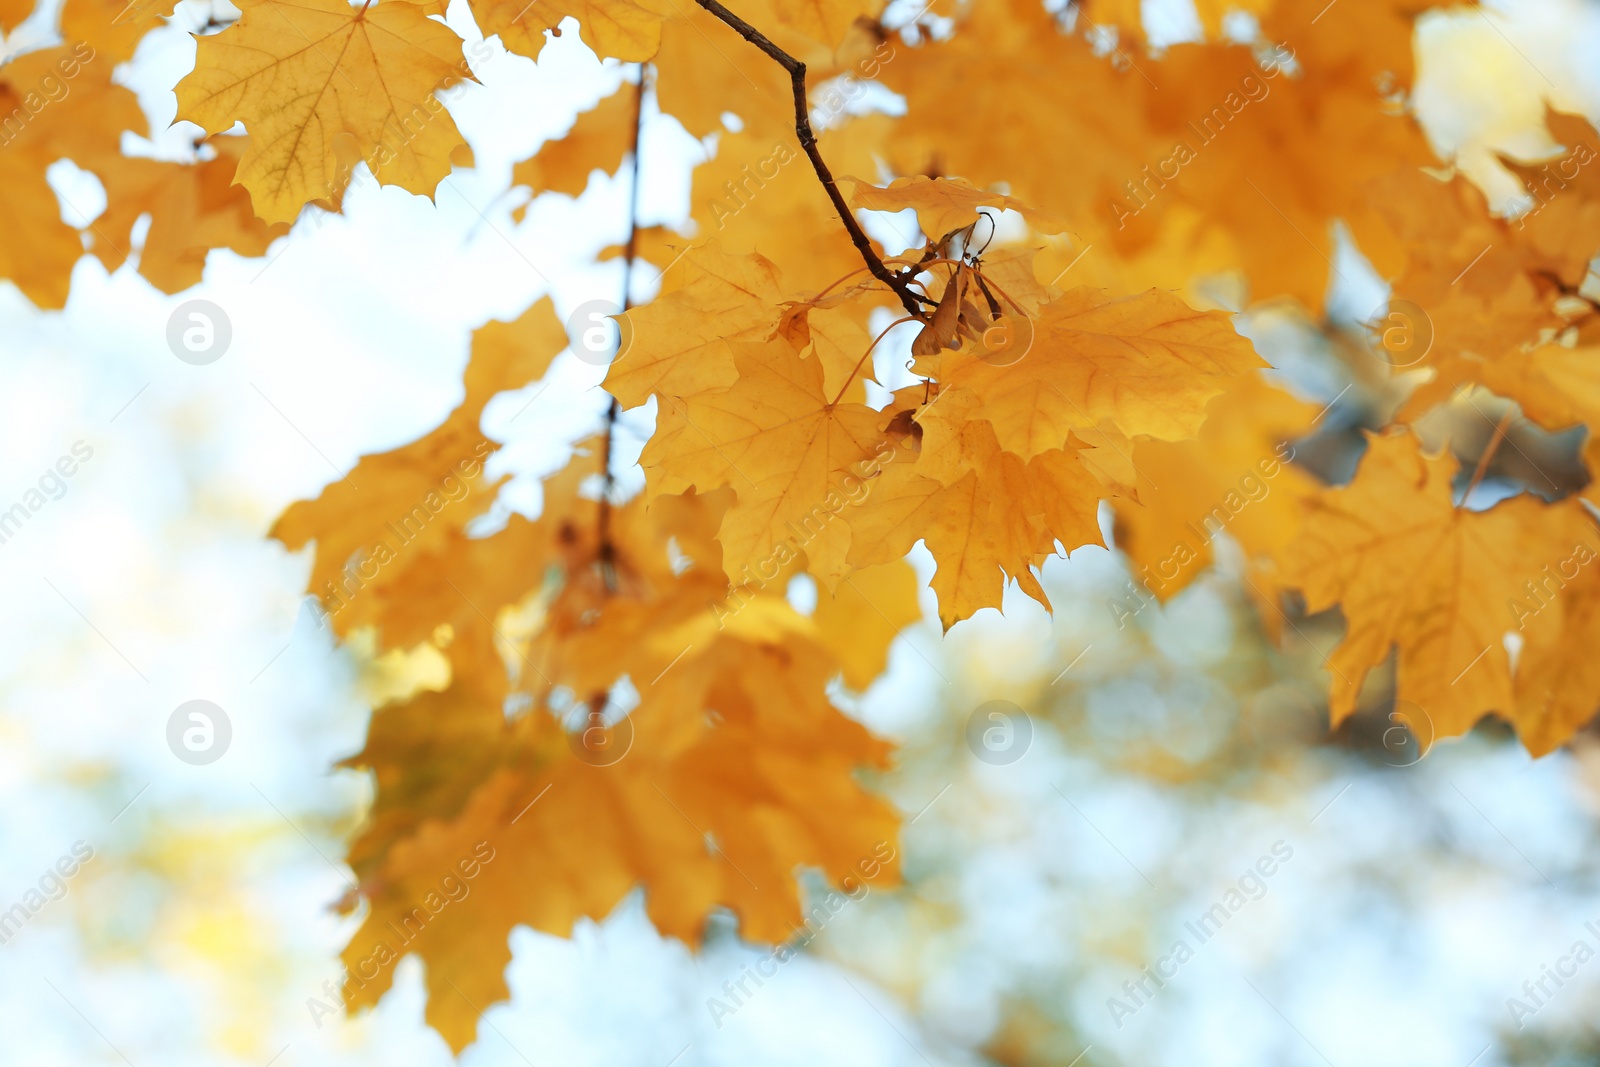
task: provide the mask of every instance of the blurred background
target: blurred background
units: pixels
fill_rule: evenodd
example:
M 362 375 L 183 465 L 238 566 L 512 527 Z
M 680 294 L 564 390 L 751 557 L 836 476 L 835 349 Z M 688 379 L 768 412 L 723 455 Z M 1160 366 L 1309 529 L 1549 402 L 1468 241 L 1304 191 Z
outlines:
M 567 940 L 516 930 L 510 1002 L 490 1008 L 466 1065 L 922 1064 L 1547 1065 L 1600 1059 L 1600 964 L 1587 961 L 1533 1001 L 1525 990 L 1584 943 L 1600 950 L 1595 831 L 1600 810 L 1600 747 L 1589 733 L 1539 762 L 1493 725 L 1436 747 L 1372 713 L 1328 735 L 1321 658 L 1337 639 L 1337 622 L 1313 619 L 1270 641 L 1229 557 L 1167 605 L 1139 605 L 1120 554 L 1089 547 L 1045 569 L 1054 619 L 1021 596 L 940 636 L 936 622 L 906 632 L 876 686 L 838 701 L 902 747 L 897 769 L 877 784 L 903 809 L 904 888 L 876 888 L 832 914 L 819 937 L 727 1015 L 709 1005 L 769 952 L 720 925 L 699 954 L 654 933 L 636 898 Z M 516 222 L 527 191 L 504 194 L 512 167 L 625 76 L 566 33 L 535 64 L 493 47 L 452 109 L 479 161 L 442 185 L 436 202 L 359 182 L 340 217 L 309 212 L 262 260 L 214 252 L 202 287 L 168 298 L 133 273 L 81 260 L 65 313 L 39 314 L 10 286 L 0 287 L 0 510 L 40 488 L 49 502 L 0 544 L 0 910 L 22 902 L 27 922 L 0 926 L 0 1064 L 444 1066 L 449 1050 L 423 1023 L 420 969 L 410 959 L 378 1010 L 354 1019 L 329 1011 L 351 922 L 330 910 L 350 881 L 339 857 L 371 794 L 365 778 L 332 766 L 359 748 L 370 709 L 405 685 L 410 667 L 335 645 L 302 596 L 311 560 L 264 538 L 274 517 L 372 453 L 415 439 L 457 403 L 470 330 L 552 292 L 563 310 L 620 292 L 618 265 L 594 259 L 626 234 L 627 177 L 594 176 L 582 198 L 543 196 Z M 1600 7 L 1568 0 L 1530 0 L 1425 19 L 1416 98 L 1436 142 L 1510 207 L 1493 152 L 1535 148 L 1546 101 L 1600 115 Z M 1240 321 L 1309 402 L 1332 406 L 1326 434 L 1348 433 L 1383 396 L 1345 357 L 1341 330 L 1382 302 L 1383 288 L 1350 250 L 1328 324 L 1265 307 Z M 507 445 L 490 469 L 514 473 L 497 506 L 535 513 L 537 483 L 605 410 L 599 371 L 564 354 L 546 388 L 496 398 L 484 427 Z M 190 31 L 227 7 L 186 0 L 119 76 L 139 90 L 161 138 L 186 138 L 170 89 L 194 59 Z M 688 216 L 688 167 L 713 149 L 660 118 L 646 132 L 644 218 L 672 223 Z M 232 325 L 228 350 L 204 367 L 177 360 L 166 343 L 168 319 L 190 299 L 212 300 Z M 216 762 L 192 766 L 168 748 L 168 719 L 190 699 L 220 707 L 232 736 Z M 1003 759 L 980 760 L 965 739 L 976 708 L 997 699 L 1015 704 Z M 65 218 L 84 225 L 104 203 L 96 180 L 63 163 L 54 174 Z M 1184 0 L 1144 5 L 1172 41 L 1194 20 Z M 1249 900 L 1220 930 L 1195 928 L 1231 892 Z M 649 430 L 648 413 L 624 420 L 632 456 Z M 63 455 L 79 459 L 74 475 L 40 482 Z M 455 4 L 449 20 L 470 42 L 478 35 Z M 25 47 L 37 19 L 6 44 Z

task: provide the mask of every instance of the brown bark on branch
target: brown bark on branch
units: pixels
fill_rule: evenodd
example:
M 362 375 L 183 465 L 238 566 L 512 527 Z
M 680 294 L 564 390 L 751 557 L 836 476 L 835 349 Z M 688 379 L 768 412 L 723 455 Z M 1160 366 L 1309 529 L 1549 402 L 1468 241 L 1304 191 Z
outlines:
M 616 592 L 615 547 L 611 537 L 610 524 L 615 477 L 612 466 L 613 438 L 620 411 L 619 401 L 613 396 L 606 412 L 602 462 L 603 468 L 603 485 L 598 512 L 598 551 L 603 580 L 608 591 Z M 647 67 L 641 63 L 638 72 L 631 153 L 630 228 L 624 251 L 623 312 L 632 307 L 631 280 L 637 252 L 639 228 L 640 148 Z
M 790 75 L 794 97 L 796 134 L 802 147 L 870 272 L 894 292 L 911 315 L 919 320 L 925 319 L 918 296 L 908 285 L 908 280 L 888 268 L 872 248 L 871 243 L 846 203 L 817 147 L 817 140 L 810 123 L 805 80 L 807 66 L 785 51 L 717 0 L 697 0 L 700 6 L 733 29 L 785 69 Z

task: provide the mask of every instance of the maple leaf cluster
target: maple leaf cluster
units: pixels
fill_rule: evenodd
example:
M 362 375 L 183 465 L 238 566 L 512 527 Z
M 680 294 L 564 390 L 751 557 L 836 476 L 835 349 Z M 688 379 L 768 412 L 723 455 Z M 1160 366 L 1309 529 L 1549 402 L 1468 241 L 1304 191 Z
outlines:
M 834 686 L 863 691 L 884 671 L 891 640 L 921 614 L 909 551 L 925 545 L 943 627 L 999 605 L 1010 583 L 1049 607 L 1037 570 L 1047 557 L 1101 543 L 1106 501 L 1143 598 L 1170 599 L 1206 567 L 1225 531 L 1270 633 L 1337 606 L 1346 634 L 1327 660 L 1334 725 L 1374 698 L 1368 675 L 1394 661 L 1389 694 L 1431 738 L 1463 734 L 1487 713 L 1510 720 L 1536 755 L 1562 744 L 1600 707 L 1600 572 L 1589 490 L 1532 494 L 1495 460 L 1521 433 L 1598 424 L 1600 388 L 1589 261 L 1600 248 L 1596 131 L 1578 116 L 1550 114 L 1551 159 L 1507 162 L 1536 205 L 1509 219 L 1438 159 L 1410 106 L 1414 27 L 1427 2 L 1344 0 L 1321 11 L 1273 0 L 1198 5 L 1205 40 L 1152 51 L 1128 1 L 964 0 L 897 16 L 878 0 L 696 0 L 470 0 L 480 30 L 533 61 L 566 26 L 603 60 L 638 65 L 637 75 L 513 170 L 512 184 L 576 197 L 595 172 L 637 168 L 644 100 L 715 150 L 696 166 L 685 232 L 633 222 L 622 260 L 662 271 L 656 297 L 625 312 L 629 342 L 609 365 L 607 419 L 543 485 L 542 511 L 483 533 L 498 489 L 480 416 L 492 395 L 541 379 L 570 341 L 549 299 L 475 333 L 462 404 L 429 435 L 378 456 L 282 515 L 272 533 L 292 550 L 315 545 L 310 589 L 340 637 L 373 634 L 379 651 L 430 648 L 449 661 L 449 682 L 378 709 L 354 766 L 373 772 L 377 799 L 348 856 L 370 910 L 345 953 L 351 1006 L 375 1003 L 408 952 L 427 961 L 428 1020 L 459 1050 L 506 987 L 507 933 L 517 923 L 563 935 L 639 888 L 659 929 L 696 943 L 715 909 L 731 909 L 749 938 L 782 942 L 803 919 L 797 867 L 848 880 L 896 836 L 897 815 L 863 775 L 889 766 L 893 748 L 839 709 Z M 236 23 L 208 25 L 177 91 L 178 115 L 204 131 L 188 161 L 126 157 L 121 135 L 148 131 L 134 96 L 111 76 L 171 5 L 66 0 L 59 43 L 0 65 L 2 275 L 44 308 L 63 306 L 73 265 L 86 248 L 114 270 L 147 216 L 137 270 L 168 293 L 196 283 L 211 248 L 258 256 L 305 210 L 337 211 L 358 172 L 424 196 L 473 156 L 446 106 L 475 76 L 438 0 L 242 0 Z M 1353 472 L 1301 460 L 1327 411 L 1284 390 L 1229 311 L 1288 304 L 1324 317 L 1342 232 L 1393 287 L 1393 302 L 1346 349 L 1374 409 Z M 45 170 L 64 158 L 101 178 L 108 206 L 83 234 L 61 221 Z M 1430 419 L 1481 400 L 1504 413 L 1466 470 L 1430 436 Z M 611 436 L 621 414 L 638 408 L 655 415 L 639 494 L 619 492 Z M 473 856 L 475 907 L 434 907 L 434 885 Z M 896 115 L 853 107 L 869 83 L 900 97 Z M 802 574 L 817 585 L 816 609 L 800 612 L 786 594 Z M 1254 40 L 1221 36 L 1229 10 L 1255 16 Z M 868 236 L 912 224 L 897 251 Z M 1195 280 L 1229 276 L 1231 304 Z M 29 13 L 0 2 L 0 30 Z M 1508 490 L 1485 504 L 1486 476 Z

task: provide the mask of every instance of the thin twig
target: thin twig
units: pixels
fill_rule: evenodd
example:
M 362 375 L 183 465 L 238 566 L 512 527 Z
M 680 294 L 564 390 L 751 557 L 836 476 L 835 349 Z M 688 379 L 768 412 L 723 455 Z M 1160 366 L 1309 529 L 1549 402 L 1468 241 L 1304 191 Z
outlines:
M 603 579 L 608 592 L 616 591 L 615 546 L 611 537 L 610 523 L 615 479 L 612 463 L 614 433 L 620 412 L 619 401 L 613 396 L 606 412 L 602 451 L 603 485 L 598 512 L 598 553 Z M 638 225 L 640 184 L 640 143 L 643 121 L 646 68 L 642 62 L 638 68 L 631 159 L 630 200 L 630 230 L 624 250 L 623 312 L 631 308 L 631 280 L 637 252 L 639 229 Z
M 1480 456 L 1472 477 L 1457 507 L 1465 506 L 1467 500 L 1482 480 L 1502 440 L 1504 439 L 1515 409 L 1508 407 L 1499 421 L 1489 442 Z
M 795 130 L 800 143 L 855 245 L 871 273 L 895 292 L 908 312 L 919 320 L 924 318 L 917 296 L 909 289 L 906 278 L 890 270 L 872 248 L 870 240 L 861 228 L 839 190 L 834 178 L 818 150 L 816 137 L 810 125 L 805 79 L 807 66 L 775 44 L 763 34 L 716 0 L 696 0 L 700 6 L 736 31 L 745 39 L 783 67 L 790 74 L 795 106 Z

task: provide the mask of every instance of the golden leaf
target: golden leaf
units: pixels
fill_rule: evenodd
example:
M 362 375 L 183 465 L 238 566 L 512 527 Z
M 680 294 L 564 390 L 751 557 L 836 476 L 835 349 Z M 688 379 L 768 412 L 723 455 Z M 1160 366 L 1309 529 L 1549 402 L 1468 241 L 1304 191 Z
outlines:
M 861 404 L 832 402 L 824 393 L 822 368 L 818 359 L 802 357 L 787 340 L 780 338 L 761 344 L 729 345 L 727 356 L 740 375 L 729 389 L 664 402 L 657 433 L 641 457 L 652 493 L 674 493 L 693 486 L 703 491 L 732 486 L 738 499 L 725 515 L 720 532 L 726 570 L 734 577 L 761 572 L 803 552 L 810 558 L 812 572 L 831 586 L 843 575 L 849 528 L 835 518 L 859 499 L 876 463 L 862 463 L 894 452 L 880 431 L 881 414 Z
M 1457 467 L 1449 457 L 1426 457 L 1412 434 L 1372 437 L 1352 484 L 1328 491 L 1309 503 L 1305 526 L 1285 559 L 1284 584 L 1303 588 L 1311 612 L 1339 605 L 1346 619 L 1346 637 L 1325 664 L 1332 677 L 1330 709 L 1335 726 L 1355 710 L 1366 674 L 1398 649 L 1396 696 L 1420 709 L 1431 725 L 1412 723 L 1419 736 L 1446 737 L 1466 733 L 1485 713 L 1496 712 L 1517 722 L 1511 657 L 1503 639 L 1521 623 L 1516 606 L 1544 567 L 1570 558 L 1576 545 L 1595 542 L 1593 524 L 1574 499 L 1549 506 L 1523 494 L 1481 512 L 1456 507 L 1452 482 Z
M 113 64 L 82 43 L 34 51 L 11 59 L 0 68 L 0 181 L 7 193 L 0 201 L 0 226 L 7 238 L 0 242 L 0 277 L 12 280 L 30 300 L 44 308 L 60 308 L 66 304 L 72 268 L 84 251 L 79 232 L 62 221 L 60 204 L 46 177 L 46 169 L 64 157 L 95 173 L 109 173 L 124 162 L 118 149 L 123 130 L 145 133 L 146 122 L 132 91 L 111 82 Z M 94 232 L 95 240 L 126 249 L 126 232 L 117 236 L 104 229 Z
M 244 0 L 240 20 L 225 32 L 199 39 L 195 70 L 178 83 L 179 116 L 217 134 L 242 121 L 252 137 L 235 180 L 249 189 L 257 213 L 267 222 L 292 222 L 306 202 L 341 198 L 356 164 L 365 162 L 379 182 L 431 196 L 456 162 L 470 164 L 470 152 L 437 93 L 473 76 L 464 61 L 460 39 L 409 0 L 388 0 L 359 8 L 340 0 Z
M 895 212 L 909 208 L 915 209 L 922 231 L 930 240 L 937 241 L 957 230 L 973 224 L 979 214 L 979 207 L 995 207 L 1015 210 L 1022 214 L 1035 229 L 1043 233 L 1062 233 L 1067 227 L 1065 221 L 1046 212 L 1039 211 L 1010 196 L 981 190 L 960 179 L 913 176 L 894 180 L 886 189 L 851 178 L 840 178 L 840 185 L 848 183 L 851 189 L 850 202 L 855 208 Z
M 267 224 L 256 217 L 247 191 L 232 184 L 240 156 L 247 150 L 247 138 L 223 136 L 210 139 L 216 156 L 189 165 L 128 158 L 105 172 L 108 208 L 92 231 L 94 252 L 111 271 L 126 258 L 126 239 L 139 216 L 148 212 L 151 222 L 139 258 L 139 272 L 165 293 L 176 293 L 200 282 L 210 249 L 226 248 L 245 256 L 263 255 L 273 240 L 289 232 L 287 223 Z
M 335 631 L 343 635 L 366 623 L 383 625 L 392 611 L 406 612 L 405 598 L 394 591 L 406 582 L 413 566 L 431 568 L 442 557 L 462 552 L 460 530 L 490 505 L 496 484 L 483 475 L 483 461 L 498 447 L 478 428 L 483 406 L 499 391 L 518 387 L 542 375 L 567 339 L 547 297 L 513 323 L 491 323 L 475 333 L 472 359 L 466 371 L 466 398 L 437 429 L 401 449 L 362 457 L 346 477 L 326 487 L 315 500 L 296 503 L 282 514 L 270 533 L 292 550 L 317 542 L 309 586 L 330 614 Z M 412 622 L 404 632 L 413 641 L 424 628 Z
M 578 115 L 572 128 L 561 138 L 542 145 L 536 154 L 513 167 L 512 184 L 530 186 L 536 193 L 552 191 L 575 197 L 583 193 L 592 171 L 616 172 L 629 152 L 635 131 L 635 118 L 638 101 L 638 87 L 624 84 L 617 92 L 602 100 L 594 107 Z
M 1203 420 L 1204 403 L 1223 389 L 1227 378 L 1262 365 L 1249 342 L 1236 333 L 1224 313 L 1195 311 L 1170 294 L 1156 290 L 1116 300 L 1082 287 L 1045 304 L 1032 328 L 1032 343 L 1018 361 L 992 361 L 975 345 L 924 360 L 927 371 L 947 386 L 963 386 L 981 400 L 978 415 L 991 421 L 1003 448 L 1025 458 L 1065 445 L 1074 428 L 1094 428 L 1107 421 L 1125 434 L 1177 439 L 1193 436 Z
M 653 58 L 660 46 L 663 15 L 654 4 L 637 0 L 474 0 L 472 7 L 485 36 L 499 35 L 508 50 L 537 60 L 548 34 L 558 37 L 562 20 L 569 15 L 578 21 L 580 38 L 601 58 L 612 58 L 628 62 L 642 62 Z

